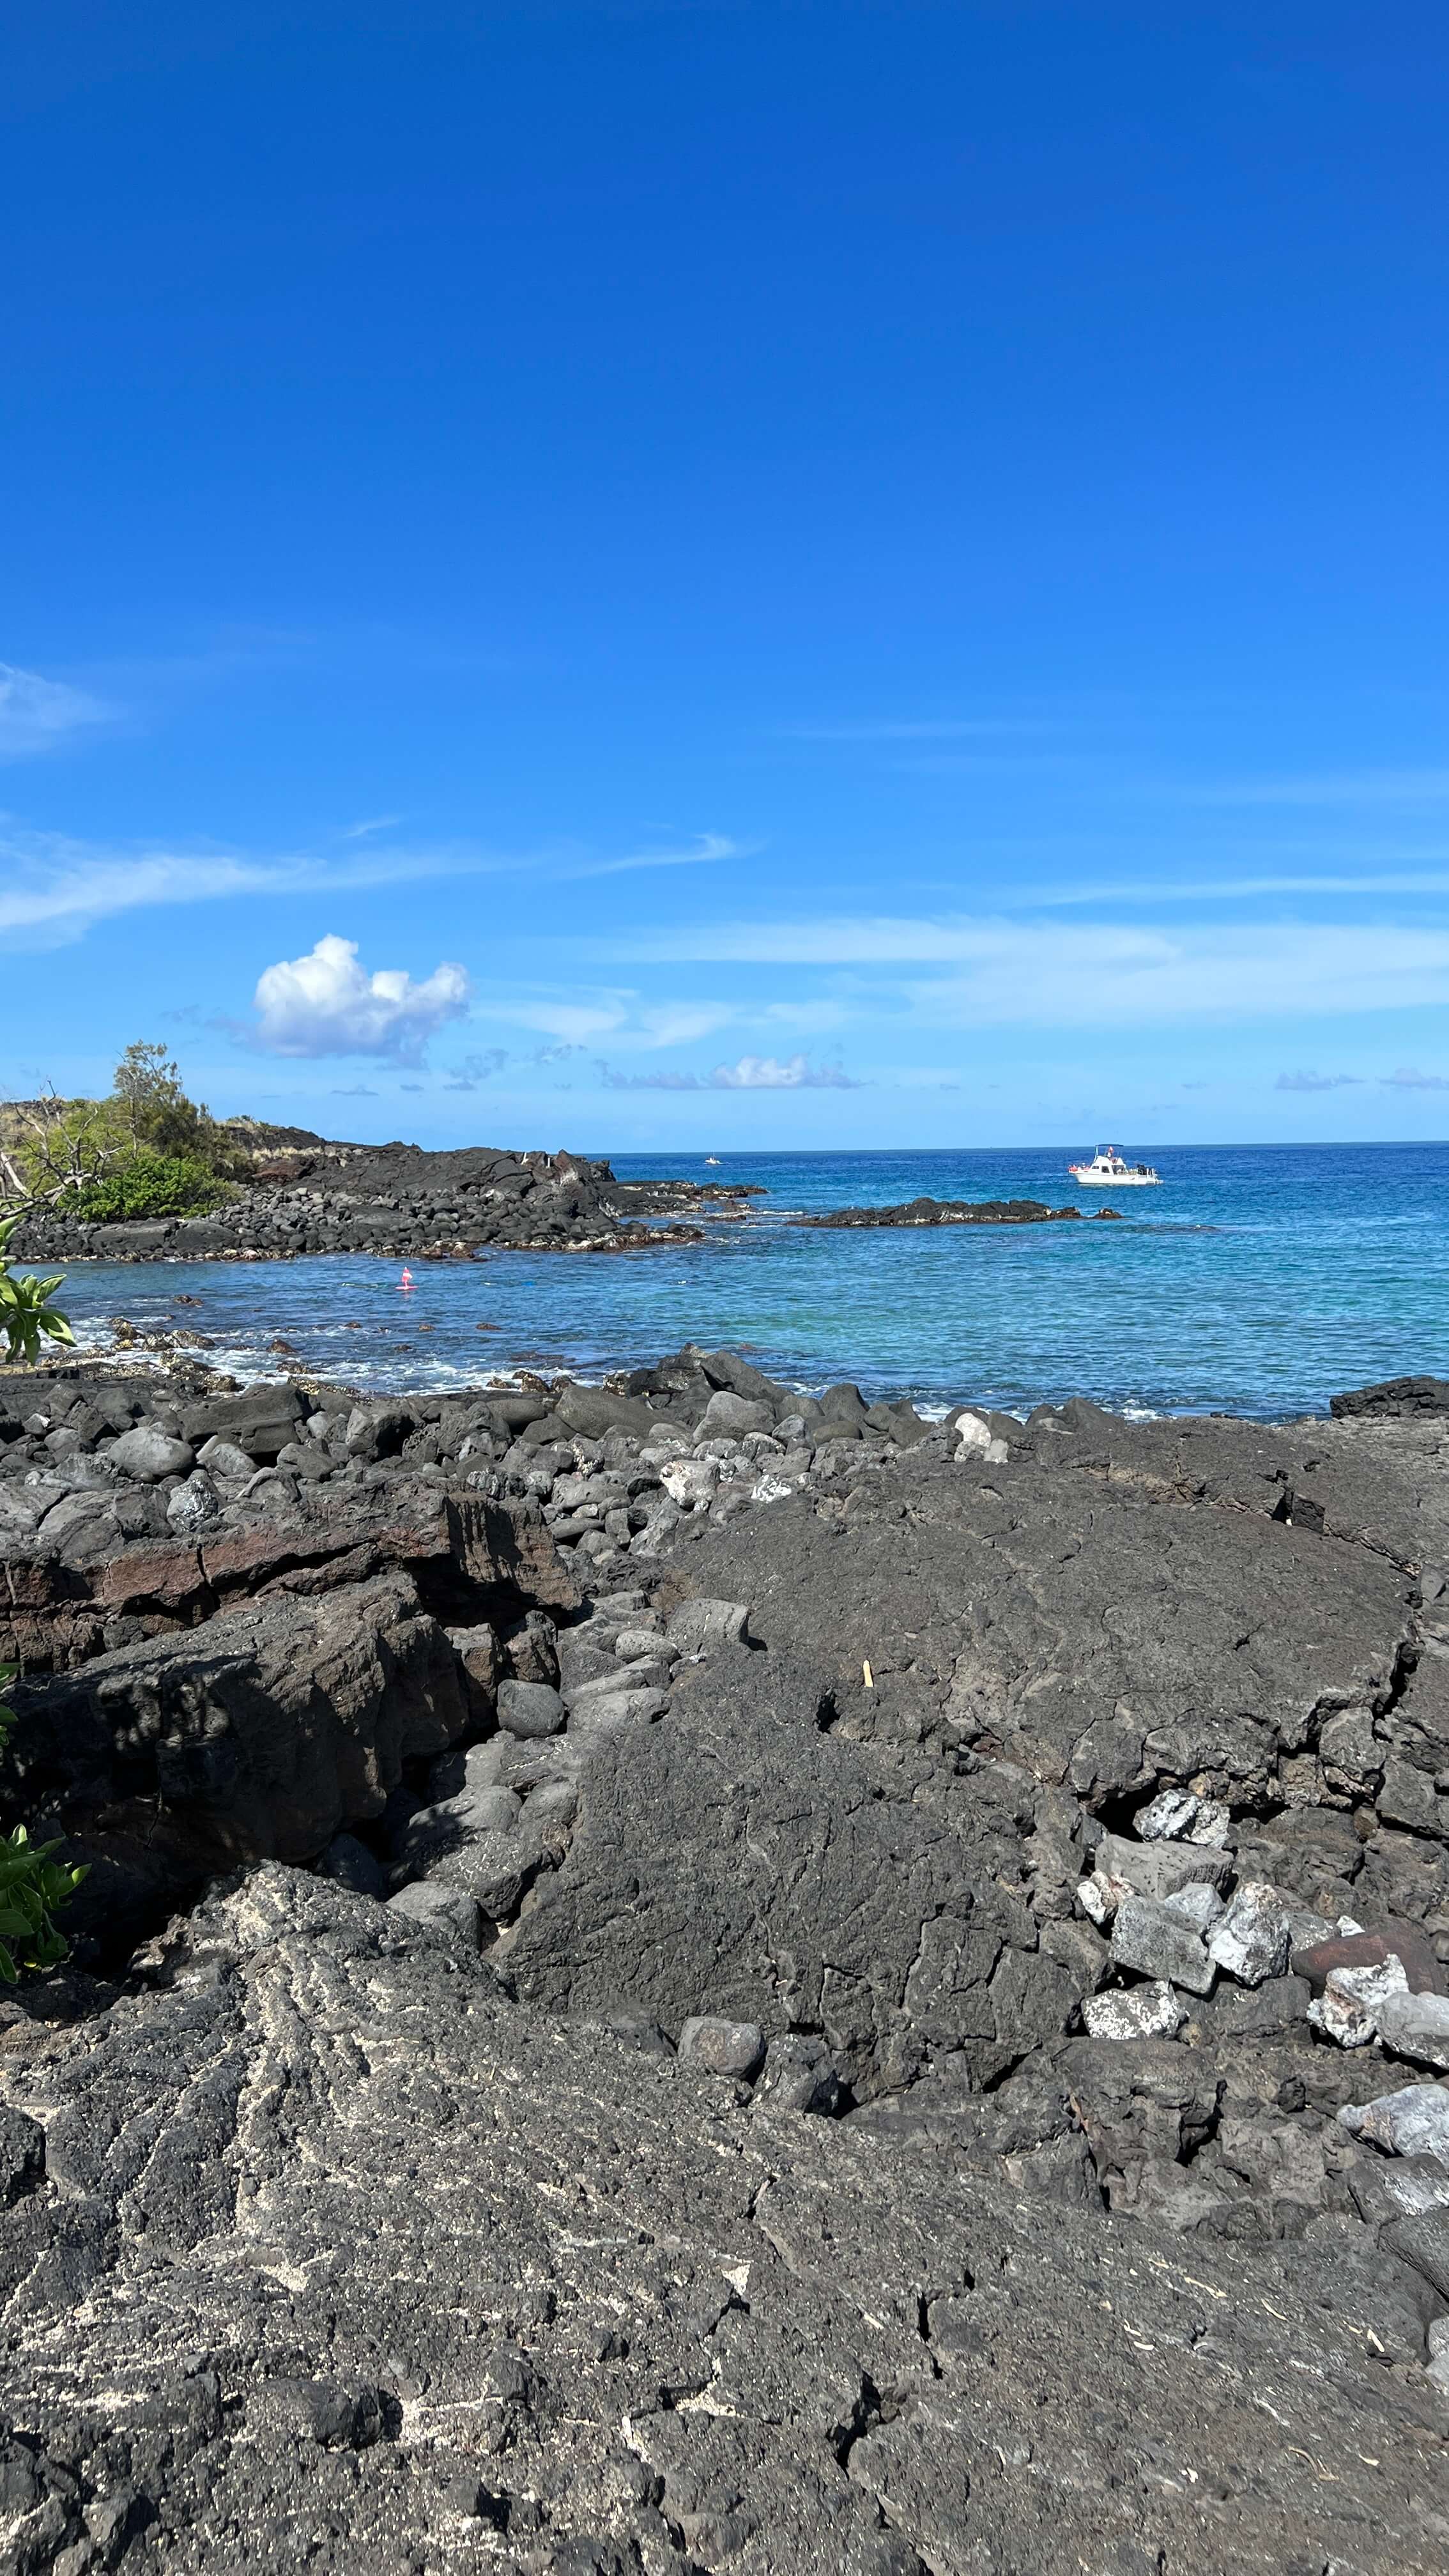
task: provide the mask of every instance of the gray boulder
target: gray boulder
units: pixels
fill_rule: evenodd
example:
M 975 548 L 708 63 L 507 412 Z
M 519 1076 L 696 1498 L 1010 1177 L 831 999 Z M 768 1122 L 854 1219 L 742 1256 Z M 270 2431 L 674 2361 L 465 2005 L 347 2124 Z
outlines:
M 707 2015 L 688 2017 L 681 2027 L 678 2044 L 680 2062 L 695 2064 L 714 2074 L 748 2080 L 757 2071 L 765 2055 L 765 2036 L 758 2024 Z
M 1092 2039 L 1117 2042 L 1173 2039 L 1187 2012 L 1169 1982 L 1157 1981 L 1134 1988 L 1104 1991 L 1084 1999 L 1080 2008 L 1083 2026 Z
M 237 1448 L 257 1464 L 273 1462 L 282 1448 L 296 1438 L 299 1425 L 311 1403 L 286 1381 L 261 1383 L 232 1396 L 210 1396 L 182 1410 L 182 1436 L 195 1447 L 215 1438 Z
M 439 1933 L 448 1944 L 468 1955 L 476 1955 L 481 1945 L 481 1911 L 475 1899 L 464 1890 L 429 1880 L 409 1883 L 388 1901 L 387 1910 L 390 1914 Z
M 354 1406 L 345 1425 L 344 1438 L 347 1456 L 369 1463 L 398 1455 L 416 1425 L 416 1413 L 409 1405 L 390 1402 L 371 1402 Z
M 497 1712 L 499 1727 L 514 1737 L 530 1740 L 555 1736 L 565 1724 L 565 1709 L 560 1693 L 547 1684 L 509 1679 L 499 1684 L 497 1694 Z
M 255 1471 L 256 1463 L 251 1456 L 234 1442 L 213 1436 L 197 1449 L 198 1464 L 206 1469 L 210 1475 L 228 1481 L 246 1481 Z
M 775 1414 L 772 1404 L 720 1389 L 709 1398 L 696 1430 L 697 1439 L 714 1438 L 743 1439 L 747 1433 L 773 1431 Z
M 1239 1982 L 1254 1986 L 1286 1972 L 1292 1941 L 1291 1911 L 1275 1889 L 1261 1882 L 1245 1881 L 1236 1889 L 1220 1921 L 1214 1927 L 1207 1943 L 1210 1959 Z
M 747 1643 L 749 1612 L 744 1603 L 695 1597 L 682 1603 L 670 1613 L 666 1626 L 667 1643 L 681 1655 L 710 1654 L 725 1646 Z
M 570 1384 L 557 1399 L 554 1408 L 560 1420 L 574 1432 L 591 1439 L 602 1439 L 612 1430 L 623 1429 L 645 1439 L 657 1421 L 643 1402 L 600 1388 Z
M 217 1493 L 207 1474 L 198 1470 L 191 1473 L 183 1484 L 172 1491 L 167 1500 L 166 1515 L 169 1526 L 182 1538 L 196 1535 L 216 1525 L 222 1517 L 221 1506 Z
M 1165 1905 L 1147 1897 L 1130 1894 L 1120 1900 L 1114 1920 L 1110 1955 L 1113 1968 L 1124 1969 L 1201 1994 L 1211 1992 L 1216 1968 L 1198 1932 Z
M 590 1691 L 572 1700 L 569 1711 L 569 1736 L 590 1744 L 603 1735 L 624 1728 L 654 1723 L 670 1706 L 669 1692 L 659 1687 L 639 1688 L 629 1682 L 610 1691 Z
M 1377 2005 L 1378 2038 L 1393 2053 L 1421 2064 L 1449 2072 L 1449 1999 L 1436 1994 L 1390 1993 Z
M 140 1482 L 153 1483 L 170 1476 L 189 1475 L 195 1463 L 195 1453 L 190 1444 L 146 1425 L 139 1425 L 113 1440 L 106 1454 L 108 1463 L 112 1468 Z
M 46 1510 L 40 1525 L 41 1545 L 68 1567 L 78 1571 L 104 1567 L 119 1551 L 123 1540 L 118 1508 L 120 1497 L 92 1490 L 66 1494 Z
M 1338 2111 L 1338 2120 L 1354 2137 L 1366 2140 L 1395 2155 L 1436 2154 L 1449 2166 L 1449 2088 L 1421 2082 L 1378 2097 L 1362 2105 L 1346 2104 Z

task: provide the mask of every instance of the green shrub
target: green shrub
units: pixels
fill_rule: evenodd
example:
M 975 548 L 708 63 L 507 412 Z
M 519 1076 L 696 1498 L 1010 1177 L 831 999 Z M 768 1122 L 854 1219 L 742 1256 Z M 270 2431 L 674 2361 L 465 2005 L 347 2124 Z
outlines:
M 85 1222 L 102 1222 L 198 1214 L 214 1206 L 226 1193 L 206 1164 L 195 1157 L 154 1154 L 144 1150 L 80 1192 L 73 1204 L 74 1213 Z
M 103 1100 L 63 1098 L 51 1088 L 30 1101 L 0 1101 L 0 1203 L 19 1214 L 60 1211 L 100 1220 L 191 1213 L 215 1203 L 230 1180 L 248 1177 L 251 1166 L 245 1144 L 185 1095 L 177 1066 L 159 1044 L 138 1042 L 127 1049 L 115 1071 L 115 1092 Z
M 191 1102 L 183 1087 L 178 1066 L 160 1043 L 135 1042 L 126 1049 L 114 1072 L 115 1091 L 108 1106 L 128 1130 L 133 1152 L 198 1162 L 216 1177 L 235 1177 L 248 1170 L 247 1157 L 238 1154 L 235 1140 L 213 1119 L 205 1105 Z
M 55 1290 L 63 1284 L 62 1273 L 44 1279 L 32 1274 L 14 1274 L 5 1256 L 20 1218 L 0 1220 L 0 1335 L 4 1341 L 6 1362 L 21 1359 L 32 1364 L 38 1356 L 42 1335 L 65 1345 L 72 1345 L 74 1338 L 69 1321 L 50 1304 Z
M 66 1957 L 69 1947 L 54 1921 L 55 1914 L 71 1898 L 86 1874 L 86 1868 L 56 1865 L 50 1857 L 59 1844 L 32 1845 L 24 1825 L 18 1825 L 7 1835 L 0 1832 L 0 1982 L 15 1984 L 23 1970 L 51 1968 Z M 16 1721 L 12 1708 L 0 1703 L 0 1754 Z M 13 1678 L 18 1668 L 12 1664 L 0 1665 L 0 1688 Z

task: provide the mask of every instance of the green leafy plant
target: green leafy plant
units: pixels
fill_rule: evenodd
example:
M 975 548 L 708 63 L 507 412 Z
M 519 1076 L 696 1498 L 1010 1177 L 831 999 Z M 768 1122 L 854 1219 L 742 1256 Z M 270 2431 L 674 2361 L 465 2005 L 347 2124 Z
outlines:
M 5 1341 L 5 1359 L 32 1362 L 38 1357 L 42 1337 L 71 1346 L 75 1340 L 68 1319 L 50 1303 L 56 1290 L 63 1284 L 63 1273 L 47 1278 L 12 1271 L 6 1255 L 19 1218 L 0 1220 L 0 1335 Z
M 82 1190 L 73 1202 L 74 1212 L 83 1221 L 102 1222 L 197 1213 L 213 1206 L 225 1194 L 210 1169 L 197 1157 L 156 1154 L 145 1150 Z
M 15 1984 L 23 1971 L 50 1968 L 68 1956 L 68 1944 L 55 1923 L 55 1915 L 72 1897 L 86 1875 L 86 1866 L 69 1867 L 55 1863 L 51 1857 L 59 1843 L 31 1844 L 26 1827 L 17 1824 L 9 1834 L 0 1833 L 0 1983 Z M 0 1702 L 0 1755 L 17 1720 L 14 1710 Z M 19 1667 L 0 1664 L 0 1689 L 13 1679 Z

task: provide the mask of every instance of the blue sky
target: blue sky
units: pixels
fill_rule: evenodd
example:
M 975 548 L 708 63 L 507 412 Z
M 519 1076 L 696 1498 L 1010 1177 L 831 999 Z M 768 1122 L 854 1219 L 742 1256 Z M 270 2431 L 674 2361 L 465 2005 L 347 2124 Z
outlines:
M 168 1039 L 199 1096 L 342 1133 L 616 1149 L 1435 1136 L 1449 1134 L 1449 503 L 1445 451 L 1448 28 L 1441 7 L 1008 1 L 946 5 L 487 5 L 409 0 L 236 8 L 50 0 L 0 44 L 7 371 L 0 579 L 0 1085 L 98 1087 L 131 1037 Z

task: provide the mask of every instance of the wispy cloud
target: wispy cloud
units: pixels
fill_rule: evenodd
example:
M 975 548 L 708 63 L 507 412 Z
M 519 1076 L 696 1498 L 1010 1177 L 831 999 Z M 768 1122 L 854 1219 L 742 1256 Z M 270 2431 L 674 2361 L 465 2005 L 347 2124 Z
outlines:
M 1384 1078 L 1386 1085 L 1399 1090 L 1449 1091 L 1449 1076 L 1423 1072 L 1413 1067 L 1400 1067 Z
M 1023 909 L 1053 909 L 1117 902 L 1164 904 L 1267 898 L 1285 895 L 1378 896 L 1393 894 L 1449 895 L 1449 868 L 1425 868 L 1371 873 L 1280 873 L 1206 879 L 1133 881 L 1018 891 L 1013 900 Z
M 329 933 L 306 956 L 273 964 L 259 978 L 254 999 L 259 1018 L 247 1041 L 262 1052 L 293 1058 L 350 1055 L 385 1057 L 408 1064 L 419 1060 L 431 1035 L 443 1024 L 466 1013 L 469 989 L 467 974 L 458 964 L 442 963 L 420 984 L 401 969 L 381 969 L 370 974 L 358 963 L 358 943 Z
M 1057 724 L 1040 719 L 987 717 L 967 719 L 873 720 L 838 723 L 792 723 L 776 728 L 779 738 L 822 743 L 856 744 L 985 741 L 1035 736 L 1058 731 Z
M 488 863 L 450 852 L 390 852 L 339 860 L 304 854 L 261 859 L 214 852 L 101 850 L 60 837 L 11 832 L 0 836 L 0 938 L 30 945 L 57 945 L 80 937 L 99 920 L 137 910 L 312 891 L 336 893 L 478 871 Z
M 482 1008 L 487 1017 L 540 1032 L 557 1041 L 575 1045 L 590 1045 L 615 1034 L 628 1020 L 635 997 L 586 989 L 574 998 L 551 992 L 522 993 L 507 1001 L 486 997 Z
M 1449 802 L 1449 767 L 1416 767 L 1321 773 L 1206 783 L 1167 792 L 1174 797 L 1202 805 L 1249 807 L 1349 807 L 1419 805 Z
M 713 1003 L 687 1003 L 679 1002 L 646 1007 L 637 1014 L 637 1041 L 647 1047 L 662 1047 L 694 1043 L 717 1032 L 740 1015 L 732 1006 Z
M 787 999 L 752 1007 L 750 1018 L 766 1024 L 784 1025 L 794 1032 L 820 1036 L 844 1027 L 851 1017 L 849 1005 L 837 998 L 809 999 L 798 993 Z
M 565 1046 L 589 1045 L 607 1038 L 622 1046 L 651 1049 L 696 1042 L 713 1034 L 741 1015 L 733 1005 L 710 1002 L 668 1002 L 644 1005 L 634 988 L 583 988 L 564 993 L 549 988 L 485 997 L 480 1006 L 486 1016 L 538 1031 Z
M 865 1087 L 836 1064 L 814 1065 L 801 1053 L 786 1060 L 744 1054 L 734 1065 L 719 1065 L 706 1075 L 688 1071 L 624 1072 L 600 1059 L 596 1067 L 602 1084 L 607 1089 L 682 1092 L 747 1090 L 851 1089 Z
M 355 855 L 305 850 L 261 855 L 201 849 L 113 848 L 15 829 L 0 832 L 0 939 L 11 945 L 54 946 L 77 939 L 103 919 L 146 908 L 316 892 L 331 894 L 451 878 L 512 875 L 548 882 L 646 867 L 696 865 L 730 856 L 739 846 L 715 834 L 688 848 L 596 862 L 555 853 L 499 853 L 460 843 L 434 847 L 359 847 Z M 392 818 L 378 818 L 338 837 L 361 843 L 392 828 Z
M 332 1096 L 343 1098 L 375 1098 L 379 1096 L 375 1090 L 365 1085 L 356 1085 L 345 1087 L 333 1086 Z
M 115 711 L 85 691 L 8 664 L 0 663 L 0 759 L 13 760 L 37 755 L 56 749 L 73 734 L 111 719 Z
M 1344 1074 L 1324 1074 L 1305 1069 L 1294 1072 L 1281 1072 L 1276 1079 L 1275 1089 L 1285 1092 L 1304 1093 L 1328 1092 L 1343 1087 L 1357 1086 L 1363 1078 Z
M 1066 1025 L 1088 1027 L 1211 1017 L 1220 1021 L 1435 1007 L 1449 1003 L 1449 931 L 1350 924 L 1195 925 L 1180 930 L 1149 924 L 1022 921 L 944 915 L 931 918 L 841 916 L 780 923 L 733 923 L 656 935 L 636 943 L 634 953 L 655 960 L 855 969 L 859 988 L 905 1004 L 922 1026 Z M 925 976 L 892 970 L 929 968 Z
M 639 852 L 619 858 L 556 863 L 551 873 L 561 878 L 583 879 L 608 876 L 640 870 L 697 866 L 716 863 L 745 853 L 746 845 L 720 834 L 703 834 L 685 847 Z

